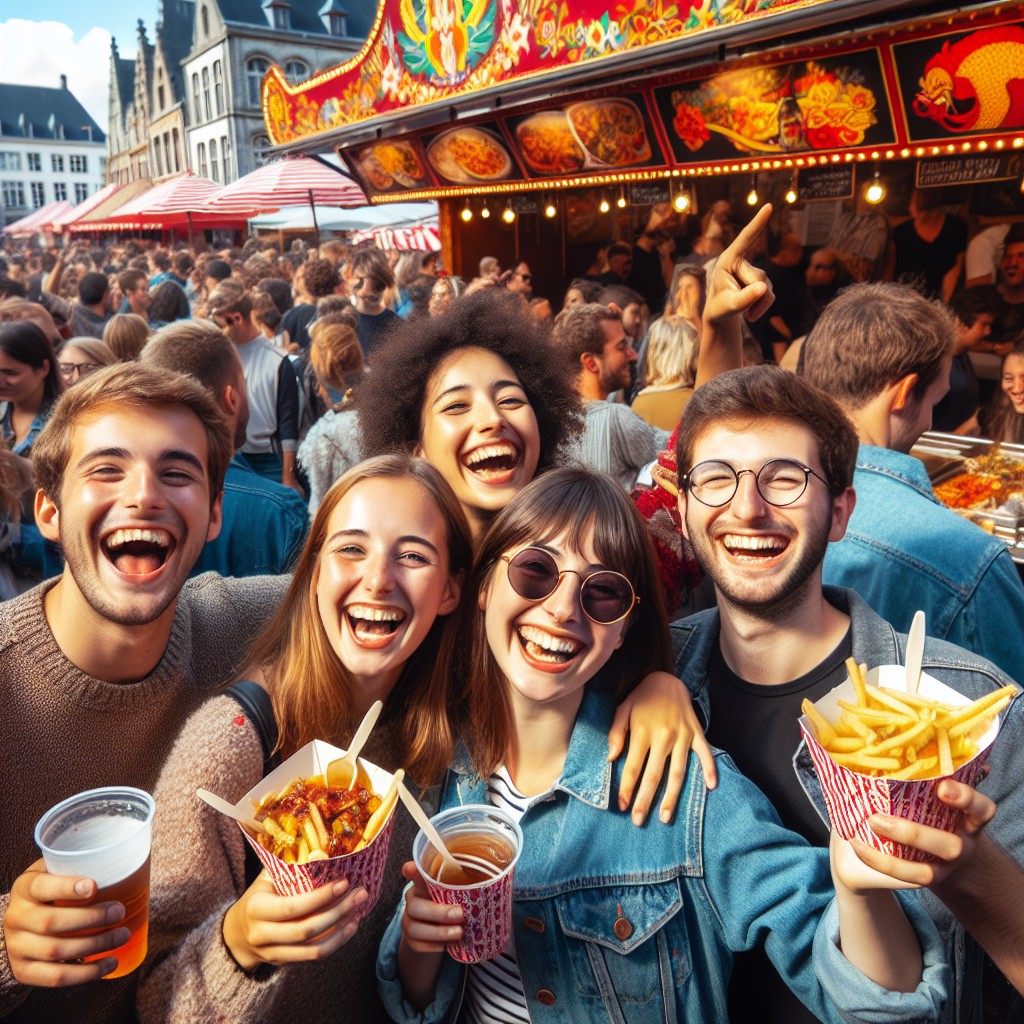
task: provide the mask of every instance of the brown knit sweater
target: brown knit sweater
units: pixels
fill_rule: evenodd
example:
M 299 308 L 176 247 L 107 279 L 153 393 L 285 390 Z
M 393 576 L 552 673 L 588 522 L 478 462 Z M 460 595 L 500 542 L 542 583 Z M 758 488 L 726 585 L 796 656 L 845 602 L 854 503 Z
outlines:
M 0 779 L 4 788 L 4 826 L 0 831 L 0 916 L 5 913 L 13 880 L 40 856 L 33 839 L 34 824 L 49 806 L 75 793 L 99 786 L 132 785 L 151 791 L 182 723 L 217 689 L 237 676 L 246 646 L 281 601 L 288 579 L 264 577 L 236 580 L 206 574 L 186 582 L 179 598 L 168 645 L 156 669 L 145 679 L 133 684 L 112 684 L 84 675 L 62 654 L 44 617 L 43 598 L 53 580 L 0 606 Z M 121 1022 L 134 1020 L 133 1004 L 138 972 L 123 979 L 55 990 L 25 988 L 11 976 L 5 945 L 0 940 L 0 1017 L 13 1021 Z
M 210 699 L 184 726 L 157 785 L 153 844 L 151 925 L 160 937 L 142 969 L 144 978 L 139 991 L 139 1018 L 145 1022 L 272 1022 L 276 1024 L 347 1021 L 369 1024 L 389 1020 L 377 996 L 376 959 L 381 937 L 391 919 L 405 883 L 400 865 L 410 857 L 416 826 L 402 807 L 398 809 L 380 898 L 347 945 L 325 961 L 246 973 L 235 964 L 222 939 L 224 912 L 244 891 L 244 840 L 237 825 L 199 800 L 194 791 L 202 786 L 235 803 L 263 777 L 263 758 L 257 732 L 232 698 L 223 696 Z M 393 726 L 379 724 L 364 750 L 363 757 L 391 771 L 402 764 Z M 350 737 L 334 738 L 343 747 Z

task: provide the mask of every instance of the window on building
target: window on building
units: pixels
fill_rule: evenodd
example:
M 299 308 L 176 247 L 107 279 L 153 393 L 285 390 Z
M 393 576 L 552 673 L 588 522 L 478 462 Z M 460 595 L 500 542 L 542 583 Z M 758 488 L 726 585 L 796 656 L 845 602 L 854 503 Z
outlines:
M 247 88 L 249 105 L 260 107 L 262 82 L 270 66 L 270 62 L 264 58 L 255 57 L 246 61 Z
M 107 173 L 108 161 L 108 157 L 100 157 L 100 169 L 101 175 L 105 180 Z
M 206 148 L 205 143 L 199 143 L 197 148 L 198 160 L 198 173 L 202 176 L 207 176 L 208 172 Z
M 62 173 L 64 172 L 64 159 L 63 155 L 51 154 L 51 163 L 53 172 Z
M 25 200 L 23 184 L 17 181 L 2 181 L 0 184 L 0 193 L 5 207 L 25 207 Z
M 329 32 L 332 36 L 343 37 L 347 35 L 347 14 L 337 12 L 333 12 L 328 16 L 329 20 L 328 27 Z
M 290 15 L 291 13 L 290 8 L 285 4 L 276 4 L 272 7 L 273 17 L 273 28 L 280 31 L 287 31 L 291 29 Z
M 164 161 L 168 173 L 172 173 L 172 158 L 170 146 L 170 138 L 169 133 L 165 132 L 162 137 L 164 153 Z
M 202 79 L 203 99 L 203 104 L 206 121 L 212 118 L 212 112 L 210 90 L 210 77 L 208 68 L 203 68 L 201 72 Z
M 224 102 L 224 88 L 222 62 L 218 60 L 214 62 L 213 67 L 214 92 L 215 96 L 215 107 L 217 115 L 223 114 L 225 109 Z
M 54 183 L 54 197 L 55 201 L 67 200 L 68 196 L 67 187 L 66 183 Z
M 202 112 L 200 102 L 200 90 L 199 77 L 198 73 L 193 73 L 192 78 L 193 99 L 194 117 L 197 123 L 202 123 Z
M 201 9 L 201 17 L 203 36 L 209 36 L 210 32 L 209 13 L 207 8 L 204 5 Z
M 174 167 L 176 172 L 181 171 L 181 161 L 180 134 L 178 128 L 172 128 L 172 140 Z
M 221 152 L 225 184 L 229 183 L 233 181 L 233 176 L 231 162 L 231 149 L 228 136 L 225 135 L 221 137 Z
M 37 153 L 27 153 L 27 169 L 31 172 L 41 172 L 41 154 Z
M 44 206 L 45 202 L 45 191 L 43 182 L 32 182 L 31 186 L 32 204 L 33 208 L 38 209 Z
M 156 172 L 158 177 L 162 177 L 164 173 L 162 155 L 160 151 L 160 146 L 159 139 L 155 139 L 153 143 L 155 159 Z
M 70 172 L 74 173 L 87 173 L 87 158 L 83 155 L 71 155 L 69 159 Z
M 88 186 L 84 183 L 75 183 L 74 188 L 75 204 L 83 202 L 88 198 Z
M 0 152 L 0 170 L 17 171 L 21 171 L 21 154 L 17 152 Z
M 220 183 L 220 172 L 218 156 L 218 149 L 216 139 L 211 139 L 209 143 L 209 153 L 211 177 L 213 181 Z
M 157 86 L 158 107 L 158 111 L 163 112 L 165 105 L 165 90 L 163 84 Z
M 263 165 L 268 161 L 269 157 L 268 150 L 271 144 L 268 136 L 262 134 L 253 137 L 252 142 L 255 165 L 258 167 Z
M 305 63 L 299 60 L 291 60 L 286 63 L 284 70 L 285 76 L 290 85 L 294 86 L 306 80 L 309 76 L 309 68 Z

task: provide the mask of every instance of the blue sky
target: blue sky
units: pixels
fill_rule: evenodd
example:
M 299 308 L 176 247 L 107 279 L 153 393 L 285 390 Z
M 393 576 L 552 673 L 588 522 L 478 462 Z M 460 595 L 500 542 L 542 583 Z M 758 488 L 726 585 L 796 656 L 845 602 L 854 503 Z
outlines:
M 0 0 L 0 81 L 57 87 L 61 73 L 68 75 L 68 86 L 102 128 L 106 131 L 110 36 L 116 37 L 121 57 L 134 57 L 136 51 L 137 21 L 142 18 L 152 41 L 160 6 L 159 0 L 108 0 L 104 2 L 92 0 Z

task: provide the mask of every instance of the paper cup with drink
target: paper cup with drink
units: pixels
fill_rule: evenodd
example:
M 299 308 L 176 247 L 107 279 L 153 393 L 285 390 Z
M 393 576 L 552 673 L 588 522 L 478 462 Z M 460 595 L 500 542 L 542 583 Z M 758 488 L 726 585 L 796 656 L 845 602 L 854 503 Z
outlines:
M 874 834 L 866 820 L 878 812 L 954 833 L 960 826 L 964 812 L 945 804 L 935 793 L 938 783 L 947 777 L 974 787 L 984 776 L 987 759 L 999 729 L 999 714 L 1014 696 L 1013 686 L 995 691 L 973 702 L 926 673 L 921 673 L 918 691 L 908 692 L 904 665 L 881 665 L 867 671 L 848 658 L 848 679 L 815 703 L 805 700 L 799 724 L 821 783 L 830 823 L 843 838 L 860 840 L 881 851 L 913 862 L 933 859 L 926 853 Z
M 441 812 L 430 820 L 450 853 L 460 864 L 458 868 L 448 865 L 421 829 L 413 843 L 413 858 L 426 883 L 432 902 L 461 906 L 464 912 L 462 941 L 448 944 L 448 953 L 459 962 L 473 963 L 496 958 L 504 948 L 511 932 L 514 870 L 522 848 L 523 837 L 518 823 L 505 812 L 491 805 L 466 805 Z
M 120 902 L 125 908 L 125 918 L 105 930 L 127 927 L 131 935 L 126 943 L 112 950 L 86 957 L 86 963 L 113 956 L 119 964 L 106 978 L 117 978 L 128 974 L 141 964 L 147 952 L 149 903 L 150 857 L 154 802 L 149 793 L 131 787 L 107 787 L 84 792 L 60 802 L 44 814 L 35 828 L 35 840 L 42 852 L 47 872 L 56 875 L 92 878 L 98 889 L 94 898 L 81 902 L 85 905 L 108 901 Z

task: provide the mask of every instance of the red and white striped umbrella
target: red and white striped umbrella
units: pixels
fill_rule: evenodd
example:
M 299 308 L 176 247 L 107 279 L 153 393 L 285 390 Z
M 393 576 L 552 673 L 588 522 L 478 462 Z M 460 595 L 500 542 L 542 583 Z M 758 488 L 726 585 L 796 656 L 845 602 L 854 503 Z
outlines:
M 67 226 L 96 209 L 123 186 L 116 183 L 109 183 L 77 205 L 55 216 L 48 218 L 50 227 L 54 230 L 59 232 L 65 230 Z
M 140 224 L 165 227 L 183 223 L 194 214 L 205 214 L 205 201 L 221 188 L 215 182 L 190 171 L 159 183 L 133 199 L 117 210 L 109 220 L 127 225 Z
M 293 155 L 268 163 L 222 189 L 205 204 L 203 213 L 230 213 L 249 216 L 276 211 L 283 207 L 308 204 L 342 207 L 368 206 L 368 200 L 362 189 L 347 175 L 316 159 L 302 155 Z
M 437 225 L 428 223 L 407 227 L 384 227 L 354 232 L 352 238 L 354 245 L 371 238 L 378 248 L 403 250 L 432 251 L 436 252 L 441 250 L 441 243 Z
M 42 229 L 43 225 L 52 218 L 72 209 L 72 204 L 66 200 L 60 200 L 36 210 L 3 228 L 6 233 L 19 236 L 28 236 Z

